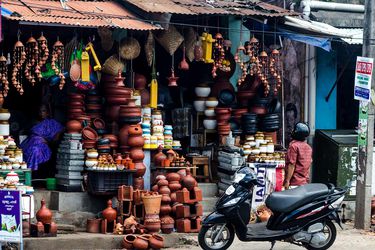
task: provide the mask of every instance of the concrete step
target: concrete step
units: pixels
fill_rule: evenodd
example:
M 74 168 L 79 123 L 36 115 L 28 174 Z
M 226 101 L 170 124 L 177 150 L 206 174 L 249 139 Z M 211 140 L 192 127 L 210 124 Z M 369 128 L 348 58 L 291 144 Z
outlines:
M 24 238 L 24 249 L 32 250 L 49 249 L 102 249 L 106 250 L 113 249 L 121 249 L 121 242 L 124 235 L 102 234 L 76 233 L 74 234 L 61 234 L 56 237 L 38 238 Z M 184 245 L 193 245 L 198 246 L 196 234 L 191 234 L 174 233 L 166 235 L 162 234 L 165 240 L 164 243 L 166 248 L 176 249 L 178 247 Z
M 204 213 L 209 213 L 213 211 L 214 209 L 214 207 L 218 199 L 217 197 L 204 197 L 202 202 L 201 202 L 203 206 L 203 209 Z
M 199 188 L 202 190 L 203 196 L 204 197 L 215 197 L 217 195 L 218 189 L 217 184 L 215 183 L 198 183 Z

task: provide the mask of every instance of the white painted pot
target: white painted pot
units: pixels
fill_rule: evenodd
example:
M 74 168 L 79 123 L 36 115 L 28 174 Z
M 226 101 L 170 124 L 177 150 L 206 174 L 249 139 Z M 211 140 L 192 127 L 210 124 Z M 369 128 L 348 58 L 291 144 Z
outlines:
M 211 88 L 207 86 L 208 87 L 204 86 L 206 87 L 201 86 L 203 87 L 195 87 L 195 94 L 199 97 L 208 97 L 211 91 Z
M 205 100 L 195 100 L 194 102 L 194 106 L 195 110 L 199 112 L 203 112 L 205 109 Z
M 205 119 L 203 122 L 204 127 L 207 129 L 211 129 L 211 130 L 216 128 L 217 124 L 217 121 L 213 119 Z

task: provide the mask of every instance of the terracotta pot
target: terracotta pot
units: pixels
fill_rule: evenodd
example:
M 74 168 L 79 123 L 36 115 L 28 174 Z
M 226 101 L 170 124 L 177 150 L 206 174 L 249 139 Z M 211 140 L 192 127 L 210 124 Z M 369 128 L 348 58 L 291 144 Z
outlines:
M 71 134 L 78 133 L 80 133 L 82 128 L 82 126 L 81 122 L 80 122 L 76 120 L 71 120 L 66 123 L 67 132 Z
M 161 230 L 163 234 L 171 234 L 173 231 L 174 227 L 174 223 L 169 223 L 171 224 L 161 224 Z
M 177 171 L 177 175 L 178 173 L 180 175 L 180 179 L 181 179 L 186 176 L 186 169 L 181 169 Z
M 168 157 L 163 153 L 162 149 L 164 148 L 161 146 L 159 146 L 158 151 L 158 153 L 153 157 L 153 161 L 155 166 L 161 166 L 162 162 Z
M 170 205 L 168 204 L 163 204 L 162 206 L 161 204 L 160 211 L 160 215 L 169 215 L 167 214 L 171 213 L 172 209 Z
M 134 189 L 138 189 L 143 190 L 144 188 L 144 181 L 143 177 L 137 177 L 139 178 L 134 178 L 133 183 L 133 185 Z
M 149 233 L 156 233 L 160 231 L 161 225 L 160 220 L 159 222 L 155 222 L 145 221 L 144 224 L 145 228 L 147 229 Z
M 133 242 L 133 247 L 136 249 L 143 250 L 147 250 L 149 246 L 148 242 L 148 238 L 143 235 L 138 235 L 134 241 Z
M 141 136 L 142 134 L 142 129 L 140 125 L 130 125 L 130 126 L 128 130 L 128 134 L 132 136 L 138 136 L 136 135 Z
M 128 141 L 128 145 L 131 147 L 143 147 L 144 145 L 144 137 L 140 136 L 131 136 L 133 135 L 129 136 Z
M 153 234 L 151 238 L 149 240 L 149 246 L 153 249 L 160 249 L 164 247 L 164 238 L 161 236 L 157 234 Z
M 144 106 L 149 105 L 150 103 L 150 94 L 149 90 L 145 89 L 143 89 L 143 91 L 142 89 L 140 93 L 141 97 L 141 105 Z
M 196 186 L 197 182 L 194 177 L 191 176 L 190 171 L 191 170 L 187 169 L 187 176 L 185 176 L 182 180 L 182 182 L 181 182 L 183 186 L 187 188 L 189 190 L 194 190 L 192 189 Z
M 141 110 L 141 108 L 140 107 L 136 107 L 125 105 L 121 105 L 120 108 L 120 114 L 125 114 L 129 113 L 140 112 Z
M 172 193 L 173 192 L 180 190 L 182 186 L 181 185 L 178 181 L 173 181 L 168 184 L 170 185 L 168 185 Z
M 162 186 L 160 187 L 159 188 L 159 193 L 161 194 L 165 194 L 169 195 L 171 192 L 171 191 L 168 186 Z
M 230 111 L 229 113 L 223 114 L 224 113 L 218 114 L 217 113 L 216 119 L 219 120 L 229 120 L 231 116 L 231 115 Z
M 110 87 L 106 87 L 104 90 L 106 96 L 124 96 L 128 98 L 131 96 L 132 90 L 129 88 L 127 88 L 119 86 L 108 86 Z
M 136 239 L 136 236 L 132 234 L 127 234 L 129 235 L 124 236 L 122 242 L 122 247 L 126 249 L 133 249 L 133 244 Z
M 36 218 L 38 222 L 42 222 L 44 224 L 48 224 L 52 222 L 52 214 L 51 210 L 49 210 L 46 206 L 45 200 L 43 198 L 41 201 L 41 208 L 37 211 L 36 216 Z
M 114 106 L 127 104 L 127 100 L 129 99 L 123 96 L 108 96 L 106 99 L 108 104 L 111 106 Z
M 231 108 L 219 108 L 221 107 L 217 108 L 219 107 L 215 108 L 215 113 L 218 114 L 226 114 L 231 112 Z
M 177 202 L 173 202 L 172 209 L 172 213 L 175 214 L 176 214 L 176 210 L 177 206 L 183 205 L 182 204 Z
M 169 182 L 165 179 L 160 179 L 162 180 L 158 180 L 157 183 L 158 187 L 167 186 L 168 186 Z
M 158 192 L 159 189 L 158 184 L 157 186 L 156 184 L 152 186 L 151 191 L 156 192 Z
M 250 112 L 253 113 L 260 115 L 268 114 L 267 113 L 267 111 L 266 107 L 257 106 L 253 106 L 250 108 Z
M 136 147 L 138 148 L 131 148 L 130 151 L 130 158 L 134 161 L 132 162 L 136 162 L 143 161 L 143 160 L 145 156 L 143 149 L 140 147 Z
M 126 125 L 122 126 L 122 127 L 119 132 L 119 144 L 122 146 L 128 146 L 128 143 L 127 143 L 129 135 L 128 136 L 128 131 L 129 125 Z
M 98 104 L 86 104 L 86 109 L 89 110 L 100 110 L 102 109 L 102 105 Z
M 112 208 L 112 200 L 108 200 L 107 203 L 107 208 L 103 210 L 102 214 L 103 218 L 107 219 L 107 222 L 112 222 L 116 219 L 117 215 L 117 211 L 116 210 Z
M 135 73 L 134 78 L 134 88 L 140 90 L 145 89 L 147 84 L 147 80 L 145 76 L 141 74 L 137 73 Z
M 135 163 L 135 168 L 136 170 L 135 177 L 141 177 L 145 174 L 146 170 L 146 167 L 143 162 L 137 162 L 139 163 Z
M 176 181 L 180 181 L 181 178 L 179 174 L 175 173 L 168 173 L 167 175 L 167 179 L 169 182 Z
M 168 194 L 163 194 L 162 197 L 162 202 L 161 200 L 162 204 L 169 204 L 171 201 L 170 195 Z
M 83 113 L 84 112 L 84 108 L 83 107 L 79 108 L 78 107 L 76 108 L 69 108 L 68 112 L 71 113 Z
M 177 199 L 176 192 L 174 192 L 170 194 L 172 204 L 173 203 L 177 201 Z
M 82 101 L 69 101 L 68 106 L 69 107 L 82 107 L 86 104 Z
M 159 176 L 156 176 L 155 180 L 156 182 L 160 180 L 166 180 L 167 179 L 165 175 L 161 174 L 157 175 Z
M 95 219 L 87 219 L 86 231 L 89 233 L 100 233 L 100 231 L 101 219 L 97 219 L 93 218 Z

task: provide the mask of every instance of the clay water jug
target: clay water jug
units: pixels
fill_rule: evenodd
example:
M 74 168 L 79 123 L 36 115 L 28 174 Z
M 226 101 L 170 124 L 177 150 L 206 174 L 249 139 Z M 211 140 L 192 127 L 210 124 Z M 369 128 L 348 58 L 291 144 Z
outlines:
M 116 210 L 112 208 L 112 200 L 108 200 L 107 203 L 107 208 L 103 210 L 102 214 L 105 219 L 107 219 L 107 222 L 112 222 L 116 219 L 117 215 L 117 211 Z
M 49 210 L 46 206 L 45 200 L 43 198 L 41 201 L 41 207 L 36 214 L 36 218 L 38 222 L 42 222 L 44 224 L 48 224 L 52 222 L 52 214 L 51 210 Z

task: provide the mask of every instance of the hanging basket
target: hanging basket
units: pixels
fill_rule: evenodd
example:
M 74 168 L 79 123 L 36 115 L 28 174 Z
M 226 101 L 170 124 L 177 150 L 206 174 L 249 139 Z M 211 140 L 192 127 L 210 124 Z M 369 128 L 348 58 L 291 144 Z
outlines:
M 153 32 L 149 32 L 146 42 L 144 46 L 147 62 L 150 67 L 152 66 L 153 58 L 153 52 L 155 41 L 154 37 L 152 33 Z
M 185 39 L 183 37 L 173 25 L 170 25 L 168 30 L 163 31 L 159 33 L 156 37 L 156 39 L 163 48 L 171 55 L 173 55 L 178 48 L 182 43 Z
M 115 54 L 110 57 L 104 62 L 102 72 L 108 74 L 115 76 L 117 76 L 119 71 L 122 72 L 125 67 L 125 63 L 120 60 L 119 61 L 118 55 Z
M 162 195 L 158 195 L 158 193 L 146 193 L 148 194 L 143 194 L 142 198 L 144 205 L 146 214 L 155 214 L 159 215 L 160 211 L 160 210 Z
M 197 34 L 194 29 L 190 27 L 187 31 L 185 35 L 185 42 L 186 52 L 186 56 L 189 60 L 191 63 L 194 59 L 194 49 L 197 38 Z
M 120 44 L 119 53 L 121 58 L 127 60 L 132 60 L 138 57 L 140 53 L 141 49 L 141 47 L 139 43 L 136 39 L 131 37 L 127 37 L 122 40 Z

